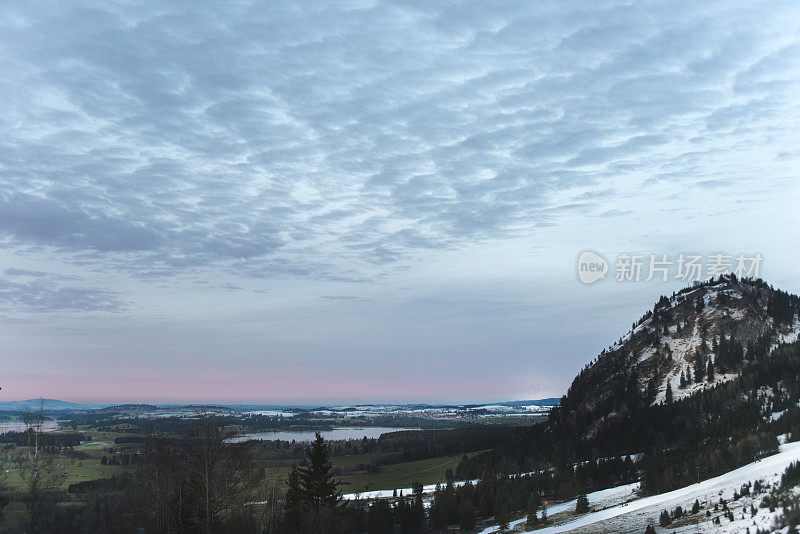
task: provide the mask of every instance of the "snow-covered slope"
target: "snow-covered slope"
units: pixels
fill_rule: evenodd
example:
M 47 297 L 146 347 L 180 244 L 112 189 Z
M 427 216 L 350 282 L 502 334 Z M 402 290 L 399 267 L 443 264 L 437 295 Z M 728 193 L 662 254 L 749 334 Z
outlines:
M 790 463 L 800 460 L 800 442 L 782 445 L 779 453 L 714 478 L 666 493 L 637 499 L 635 495 L 638 483 L 600 491 L 588 495 L 591 508 L 597 511 L 572 519 L 563 516 L 575 510 L 575 500 L 547 507 L 548 516 L 555 525 L 534 531 L 543 534 L 553 534 L 562 532 L 609 533 L 643 532 L 648 523 L 654 523 L 657 532 L 697 533 L 708 532 L 732 533 L 759 528 L 770 531 L 777 513 L 759 507 L 763 494 L 745 496 L 734 501 L 734 492 L 739 491 L 744 484 L 758 480 L 767 488 L 779 482 L 782 473 Z M 700 513 L 689 515 L 664 529 L 658 527 L 658 518 L 662 510 L 673 511 L 677 505 L 688 511 L 696 499 L 701 503 Z M 721 517 L 719 526 L 713 521 L 724 514 L 721 509 L 714 511 L 714 504 L 719 503 L 721 497 L 726 500 L 726 505 L 733 513 L 734 521 Z M 497 525 L 483 529 L 479 534 L 491 534 L 499 531 Z M 524 518 L 512 522 L 511 526 L 522 528 L 525 522 Z M 751 517 L 751 505 L 756 509 L 756 515 Z

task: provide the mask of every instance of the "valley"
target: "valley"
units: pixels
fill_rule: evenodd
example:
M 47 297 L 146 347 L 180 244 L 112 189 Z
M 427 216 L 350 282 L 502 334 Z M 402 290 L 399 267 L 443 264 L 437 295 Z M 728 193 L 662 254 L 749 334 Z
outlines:
M 83 405 L 50 400 L 16 402 L 0 406 L 5 467 L 2 484 L 10 502 L 5 510 L 5 531 L 15 531 L 28 515 L 32 473 L 40 473 L 48 494 L 62 500 L 53 513 L 68 513 L 77 521 L 92 521 L 89 503 L 116 494 L 113 514 L 123 513 L 126 499 L 177 478 L 190 485 L 194 462 L 216 450 L 219 498 L 233 506 L 219 514 L 279 526 L 291 516 L 293 480 L 321 472 L 338 520 L 394 523 L 409 532 L 453 530 L 486 534 L 510 530 L 556 532 L 719 531 L 734 532 L 745 528 L 768 529 L 786 522 L 796 497 L 784 480 L 800 457 L 800 342 L 800 299 L 755 280 L 717 279 L 663 297 L 633 325 L 629 332 L 605 349 L 578 374 L 563 398 L 475 404 L 382 404 L 315 406 L 245 405 Z

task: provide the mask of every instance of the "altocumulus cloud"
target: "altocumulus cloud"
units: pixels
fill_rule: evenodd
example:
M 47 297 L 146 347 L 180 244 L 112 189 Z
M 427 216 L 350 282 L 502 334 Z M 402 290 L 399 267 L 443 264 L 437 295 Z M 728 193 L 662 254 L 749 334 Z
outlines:
M 116 312 L 123 311 L 128 305 L 114 292 L 72 285 L 64 285 L 61 281 L 69 278 L 58 275 L 36 271 L 26 271 L 10 269 L 5 272 L 7 277 L 0 276 L 0 311 L 10 312 L 21 310 L 36 312 L 89 312 L 93 311 Z
M 199 269 L 219 269 L 247 276 L 288 275 L 331 280 L 368 280 L 421 250 L 460 247 L 484 240 L 520 235 L 557 222 L 554 214 L 572 210 L 560 192 L 614 191 L 622 177 L 652 184 L 665 179 L 690 187 L 710 183 L 734 189 L 747 170 L 725 156 L 731 146 L 745 152 L 753 165 L 780 180 L 795 159 L 777 155 L 796 154 L 800 8 L 796 3 L 704 2 L 501 2 L 210 2 L 198 3 L 58 1 L 43 5 L 9 1 L 0 6 L 0 225 L 3 247 L 21 255 L 45 251 L 64 262 L 91 261 L 96 268 L 162 277 Z M 33 308 L 115 310 L 122 306 L 113 293 L 62 286 L 46 276 L 2 283 L 6 301 Z M 590 195 L 584 210 L 601 207 L 604 195 Z

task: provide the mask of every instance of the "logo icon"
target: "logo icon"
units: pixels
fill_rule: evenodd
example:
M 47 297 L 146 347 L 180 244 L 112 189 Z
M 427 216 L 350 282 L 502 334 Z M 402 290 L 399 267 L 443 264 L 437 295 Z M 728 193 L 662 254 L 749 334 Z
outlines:
M 609 265 L 607 260 L 600 255 L 590 250 L 585 250 L 579 254 L 577 264 L 577 272 L 579 280 L 585 284 L 590 284 L 603 279 L 609 271 Z

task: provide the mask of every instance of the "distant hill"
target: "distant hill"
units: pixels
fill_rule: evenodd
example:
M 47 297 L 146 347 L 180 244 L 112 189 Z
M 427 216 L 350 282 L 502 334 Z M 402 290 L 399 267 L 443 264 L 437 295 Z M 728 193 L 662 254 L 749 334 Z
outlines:
M 149 404 L 139 404 L 125 403 L 127 404 L 110 405 L 106 406 L 101 410 L 104 412 L 141 412 L 156 411 L 158 408 L 158 406 Z
M 42 408 L 46 411 L 61 411 L 84 410 L 90 410 L 102 408 L 105 405 L 95 404 L 82 404 L 53 399 L 30 399 L 20 401 L 0 402 L 0 410 L 11 411 L 23 411 L 27 410 L 34 411 Z
M 31 399 L 27 400 L 0 402 L 0 411 L 22 411 L 26 410 L 35 411 L 41 407 L 46 411 L 68 411 L 101 410 L 105 412 L 153 412 L 172 409 L 179 410 L 194 409 L 201 410 L 231 410 L 235 411 L 266 410 L 314 411 L 308 407 L 302 408 L 295 405 L 262 405 L 258 404 L 246 405 L 158 404 L 131 403 L 117 404 L 99 404 L 75 403 L 54 399 Z M 389 410 L 394 409 L 421 410 L 441 408 L 474 408 L 495 406 L 520 408 L 527 406 L 540 406 L 544 408 L 558 406 L 560 399 L 556 398 L 544 398 L 546 399 L 520 400 L 481 404 L 466 405 L 430 404 L 412 404 L 358 405 L 348 408 L 334 408 L 327 406 L 319 406 L 315 410 L 328 410 L 335 409 L 339 411 L 355 410 L 365 407 L 383 407 Z

